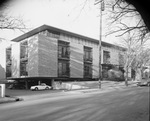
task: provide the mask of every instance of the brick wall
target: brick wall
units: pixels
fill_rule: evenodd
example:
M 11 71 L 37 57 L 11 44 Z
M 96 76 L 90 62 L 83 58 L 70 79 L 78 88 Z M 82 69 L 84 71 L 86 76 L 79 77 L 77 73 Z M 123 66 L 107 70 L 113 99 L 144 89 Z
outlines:
M 74 43 L 70 43 L 70 77 L 79 78 L 83 78 L 83 45 Z
M 35 35 L 31 37 L 28 39 L 28 62 L 27 66 L 28 76 L 31 77 L 35 77 L 39 75 L 38 72 L 38 35 Z
M 100 48 L 96 47 L 94 48 L 93 49 L 93 78 L 98 78 L 99 76 L 99 49 Z
M 38 37 L 39 43 L 38 48 L 39 46 L 39 50 L 38 54 L 39 58 L 37 59 L 39 59 L 38 70 L 39 76 L 52 77 L 57 77 L 58 73 L 57 75 L 57 63 L 58 65 L 57 59 L 58 61 L 57 56 L 57 47 L 58 47 L 57 43 L 57 39 L 52 38 L 48 37 L 44 36 L 46 35 L 39 34 Z

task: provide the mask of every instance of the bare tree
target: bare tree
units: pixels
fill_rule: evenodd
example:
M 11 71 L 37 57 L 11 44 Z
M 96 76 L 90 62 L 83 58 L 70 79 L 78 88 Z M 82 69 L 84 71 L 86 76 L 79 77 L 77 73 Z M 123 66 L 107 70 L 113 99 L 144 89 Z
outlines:
M 125 73 L 125 85 L 128 86 L 128 81 L 129 75 L 128 75 L 130 67 L 136 71 L 136 75 L 140 75 L 139 78 L 141 78 L 141 74 L 137 74 L 138 71 L 136 70 L 140 70 L 140 72 L 142 72 L 142 68 L 149 62 L 150 58 L 150 56 L 148 56 L 149 51 L 150 50 L 145 47 L 145 44 L 149 37 L 149 31 L 143 20 L 141 16 L 137 10 L 134 6 L 126 2 L 124 1 L 126 0 L 108 0 L 110 1 L 106 2 L 107 8 L 108 18 L 109 22 L 108 27 L 108 32 L 106 35 L 114 34 L 119 37 L 122 37 L 123 41 L 118 42 L 122 44 L 120 45 L 123 46 L 128 50 L 125 53 L 124 65 Z
M 109 26 L 114 24 L 115 28 L 111 29 L 112 30 L 107 33 L 108 35 L 110 34 L 117 33 L 118 31 L 118 36 L 121 36 L 129 32 L 133 31 L 137 31 L 141 34 L 139 34 L 139 38 L 143 38 L 143 36 L 145 36 L 149 31 L 142 18 L 140 14 L 134 6 L 129 3 L 125 2 L 125 0 L 113 0 L 112 2 L 112 0 L 108 2 L 107 5 L 110 9 L 108 9 L 109 13 L 109 19 L 110 21 Z M 134 21 L 135 22 L 131 24 L 132 21 Z
M 126 47 L 126 51 L 124 53 L 124 61 L 125 77 L 125 85 L 128 86 L 129 72 L 129 70 L 134 69 L 136 73 L 135 72 L 135 77 L 137 80 L 141 80 L 142 78 L 142 72 L 143 67 L 147 66 L 145 65 L 150 65 L 150 49 L 148 47 L 150 44 L 148 43 L 149 37 L 150 36 L 144 37 L 142 41 L 137 37 L 135 33 L 131 34 L 132 33 L 128 32 L 128 36 L 126 38 L 122 38 L 122 40 L 118 43 L 119 45 L 124 47 L 125 49 Z
M 24 32 L 25 32 L 26 28 L 24 21 L 20 18 L 16 18 L 11 16 L 7 16 L 7 15 L 1 12 L 0 15 L 0 29 L 4 30 L 5 29 L 16 30 L 16 29 L 21 31 Z
M 6 5 L 4 6 L 2 7 L 4 8 L 0 8 L 0 30 L 14 30 L 12 31 L 17 30 L 18 30 L 24 33 L 26 32 L 27 28 L 24 20 L 20 17 L 16 17 L 8 15 L 5 11 L 7 10 L 7 5 Z M 5 40 L 5 38 L 1 38 L 0 36 L 0 40 Z
M 140 46 L 139 49 L 139 50 L 136 54 L 136 55 L 133 60 L 131 64 L 132 68 L 134 69 L 136 73 L 135 72 L 136 76 L 136 80 L 140 80 L 138 81 L 142 80 L 142 75 L 144 67 L 149 66 L 150 64 L 150 48 L 144 47 L 147 45 L 146 42 L 147 41 L 143 41 Z

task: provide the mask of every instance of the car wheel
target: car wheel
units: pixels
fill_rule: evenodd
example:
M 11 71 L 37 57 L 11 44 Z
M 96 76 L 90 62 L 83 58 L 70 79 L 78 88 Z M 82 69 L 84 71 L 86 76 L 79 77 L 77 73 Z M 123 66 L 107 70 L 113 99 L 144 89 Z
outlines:
M 49 87 L 44 88 L 47 90 L 49 90 Z
M 38 87 L 35 87 L 35 90 L 38 90 Z

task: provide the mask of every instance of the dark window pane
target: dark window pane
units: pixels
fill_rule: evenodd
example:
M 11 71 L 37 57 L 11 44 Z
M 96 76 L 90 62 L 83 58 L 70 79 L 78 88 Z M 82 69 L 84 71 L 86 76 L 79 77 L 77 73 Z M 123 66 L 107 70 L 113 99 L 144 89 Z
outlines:
M 27 70 L 27 63 L 20 63 L 20 76 L 27 76 L 28 75 Z
M 61 57 L 62 55 L 62 46 L 58 46 L 58 57 Z
M 86 47 L 84 47 L 84 61 L 87 61 L 92 62 L 92 48 Z
M 92 64 L 86 63 L 84 63 L 84 77 L 87 78 L 92 78 Z
M 61 41 L 58 41 L 58 57 L 60 58 L 64 58 L 68 59 L 69 57 L 69 53 L 70 49 L 69 48 L 69 43 Z
M 11 77 L 11 66 L 6 66 L 6 77 Z
M 6 77 L 11 77 L 11 73 L 12 75 L 11 70 L 11 63 L 12 65 L 11 56 L 11 47 L 10 47 L 6 49 Z
M 59 39 L 58 44 L 58 76 L 61 77 L 69 77 L 70 70 L 68 69 L 70 69 L 69 67 L 69 63 L 70 53 L 69 55 L 70 51 L 69 44 L 68 42 L 60 41 Z
M 28 56 L 28 45 L 26 44 L 28 44 L 26 40 L 25 42 L 21 43 L 21 45 L 20 52 L 21 50 L 20 55 L 21 60 L 23 58 L 27 58 Z
M 69 70 L 70 72 L 69 67 L 69 62 L 67 61 L 59 61 L 58 64 L 58 76 L 61 77 L 69 77 Z
M 11 48 L 12 47 L 6 49 L 6 65 L 9 66 L 11 65 L 11 59 L 12 61 L 11 56 Z
M 103 63 L 108 64 L 110 64 L 110 52 L 108 51 L 103 51 Z
M 7 48 L 6 51 L 6 61 L 9 60 L 11 60 L 11 48 Z
M 58 74 L 61 75 L 62 75 L 62 63 L 59 63 L 58 66 Z

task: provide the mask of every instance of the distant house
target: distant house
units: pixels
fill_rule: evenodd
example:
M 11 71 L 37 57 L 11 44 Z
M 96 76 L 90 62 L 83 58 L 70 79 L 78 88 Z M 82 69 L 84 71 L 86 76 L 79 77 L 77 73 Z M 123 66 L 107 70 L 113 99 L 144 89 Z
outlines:
M 1 59 L 0 63 L 3 67 L 6 73 L 0 76 L 6 76 L 6 78 L 18 80 L 18 81 L 22 80 L 28 80 L 26 84 L 31 85 L 31 83 L 35 83 L 39 80 L 45 81 L 47 83 L 51 84 L 51 81 L 60 80 L 64 81 L 71 80 L 97 80 L 99 77 L 99 41 L 91 38 L 60 29 L 46 25 L 43 25 L 16 38 L 12 40 L 14 42 L 11 46 L 4 49 L 0 53 L 6 56 Z M 123 69 L 123 54 L 125 50 L 124 48 L 111 44 L 102 41 L 102 49 L 101 53 L 102 55 L 101 59 L 103 68 L 106 71 L 113 66 L 122 67 Z

